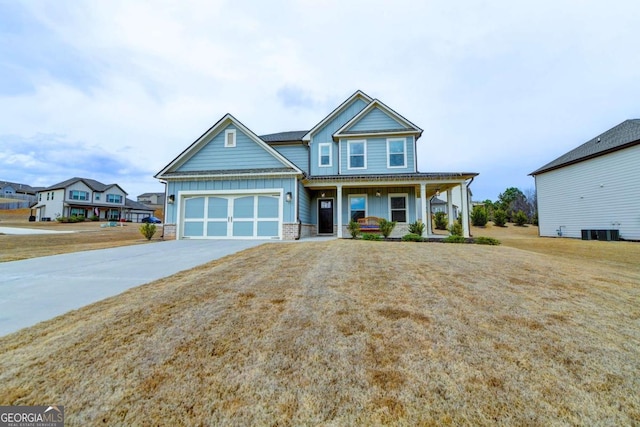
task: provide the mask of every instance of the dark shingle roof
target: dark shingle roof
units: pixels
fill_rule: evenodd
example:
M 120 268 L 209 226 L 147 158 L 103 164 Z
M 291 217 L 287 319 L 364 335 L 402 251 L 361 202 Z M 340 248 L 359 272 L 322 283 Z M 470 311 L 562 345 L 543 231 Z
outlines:
M 259 136 L 262 140 L 268 143 L 275 142 L 298 142 L 302 141 L 302 137 L 309 131 L 288 131 Z
M 125 207 L 132 209 L 139 210 L 144 210 L 153 212 L 155 208 L 152 208 L 139 202 L 134 201 L 128 198 L 125 198 Z
M 531 173 L 528 175 L 536 175 L 589 159 L 626 148 L 640 143 L 640 119 L 631 119 L 623 122 L 561 156 Z
M 104 184 L 98 181 L 91 179 L 86 178 L 74 177 L 51 186 L 44 189 L 43 191 L 51 190 L 56 189 L 65 188 L 79 181 L 83 182 L 93 190 L 93 191 L 102 192 L 111 187 L 118 184 Z

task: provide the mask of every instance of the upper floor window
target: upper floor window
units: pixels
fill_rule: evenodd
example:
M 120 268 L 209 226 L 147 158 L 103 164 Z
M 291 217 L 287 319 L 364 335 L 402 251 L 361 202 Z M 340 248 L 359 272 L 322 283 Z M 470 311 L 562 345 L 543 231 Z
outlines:
M 122 195 L 116 194 L 107 194 L 106 201 L 109 203 L 122 203 Z
M 332 166 L 332 143 L 320 143 L 318 147 L 319 147 L 319 167 L 328 167 Z
M 348 169 L 366 169 L 366 145 L 365 141 L 348 141 Z
M 99 193 L 95 193 L 95 195 L 94 196 L 96 201 L 99 201 L 101 196 L 101 194 Z
M 388 162 L 387 166 L 390 168 L 402 168 L 406 167 L 406 140 L 403 138 L 399 139 L 387 139 L 387 148 Z
M 89 193 L 84 191 L 75 190 L 71 190 L 70 192 L 69 190 L 69 199 L 74 200 L 80 200 L 84 201 L 89 200 Z
M 225 131 L 225 147 L 235 147 L 236 145 L 236 130 L 234 129 L 229 129 Z

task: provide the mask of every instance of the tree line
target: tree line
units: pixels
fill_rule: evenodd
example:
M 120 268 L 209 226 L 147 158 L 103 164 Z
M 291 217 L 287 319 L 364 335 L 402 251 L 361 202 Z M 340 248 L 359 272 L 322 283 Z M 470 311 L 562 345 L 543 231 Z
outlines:
M 507 222 L 511 222 L 521 226 L 528 224 L 538 225 L 537 200 L 535 189 L 528 189 L 523 192 L 519 188 L 511 187 L 499 194 L 498 200 L 492 201 L 488 199 L 482 202 L 482 205 L 475 205 L 471 213 L 471 221 L 474 226 L 484 226 L 489 221 L 493 221 L 496 226 L 504 226 Z

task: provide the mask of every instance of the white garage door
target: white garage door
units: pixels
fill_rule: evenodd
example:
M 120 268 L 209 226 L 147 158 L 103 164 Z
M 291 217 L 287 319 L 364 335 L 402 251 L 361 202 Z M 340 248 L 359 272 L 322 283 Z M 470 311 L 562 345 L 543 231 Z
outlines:
M 271 239 L 280 237 L 281 222 L 280 199 L 279 194 L 242 194 L 240 195 L 217 195 L 189 196 L 184 198 L 182 205 L 181 237 L 188 238 L 258 238 Z

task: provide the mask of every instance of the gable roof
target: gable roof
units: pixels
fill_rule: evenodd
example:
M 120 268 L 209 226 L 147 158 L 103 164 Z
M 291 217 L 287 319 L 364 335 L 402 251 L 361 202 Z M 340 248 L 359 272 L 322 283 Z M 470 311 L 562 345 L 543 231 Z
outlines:
M 126 198 L 125 199 L 125 207 L 130 209 L 147 211 L 154 212 L 154 208 L 152 208 L 139 202 L 131 200 L 132 199 Z
M 225 128 L 228 124 L 233 124 L 249 138 L 282 163 L 288 172 L 303 173 L 300 169 L 279 153 L 229 113 L 228 113 L 205 132 L 158 173 L 154 177 L 160 179 L 164 177 L 174 176 L 191 173 L 178 173 L 174 170 L 183 164 L 192 157 L 210 141 L 214 136 Z M 207 175 L 214 171 L 198 171 L 200 175 Z M 242 170 L 235 171 L 241 175 Z
M 416 139 L 422 134 L 422 130 L 414 124 L 377 99 L 375 99 L 333 134 L 334 138 L 347 135 L 351 136 L 358 135 L 362 135 L 374 133 L 383 133 L 387 134 L 392 133 L 417 133 L 418 135 Z M 349 129 L 356 125 L 359 121 L 376 108 L 381 110 L 395 121 L 404 126 L 404 128 L 366 131 L 349 131 Z
M 533 176 L 603 155 L 636 145 L 640 143 L 640 119 L 631 119 L 623 122 L 559 157 L 551 162 L 532 172 L 529 175 Z
M 38 191 L 42 190 L 45 187 L 32 187 L 26 184 L 17 183 L 13 182 L 5 181 L 0 181 L 0 188 L 4 188 L 10 186 L 19 193 L 35 194 Z
M 373 99 L 359 89 L 355 93 L 348 98 L 328 115 L 317 124 L 302 137 L 303 141 L 310 141 L 312 134 L 320 129 L 333 118 L 341 113 L 345 109 L 354 101 L 357 99 L 362 99 L 368 103 L 370 103 Z
M 92 190 L 98 192 L 103 192 L 109 188 L 116 186 L 126 194 L 129 194 L 117 184 L 105 184 L 93 179 L 77 177 L 75 177 L 50 186 L 39 191 L 48 191 L 58 189 L 63 189 L 80 181 L 86 185 Z

